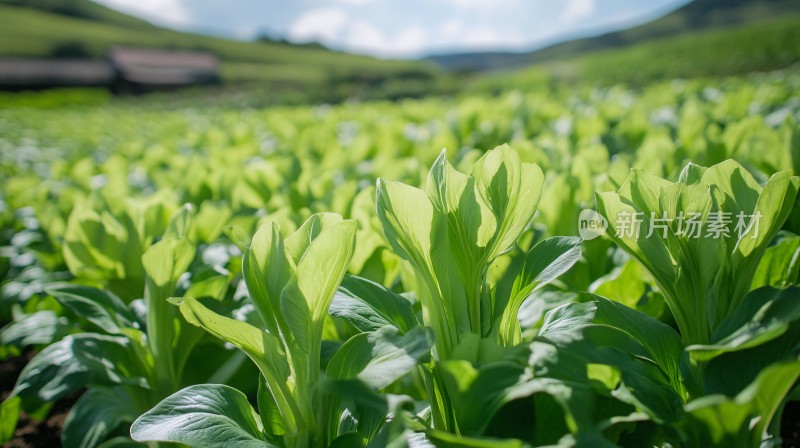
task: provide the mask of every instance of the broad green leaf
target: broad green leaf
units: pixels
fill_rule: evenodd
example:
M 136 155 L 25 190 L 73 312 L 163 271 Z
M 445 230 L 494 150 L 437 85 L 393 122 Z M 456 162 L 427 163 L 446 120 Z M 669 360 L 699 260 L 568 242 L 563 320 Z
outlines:
M 61 438 L 64 448 L 71 448 L 75 447 L 86 448 L 97 446 L 120 425 L 133 422 L 138 415 L 136 408 L 129 395 L 121 388 L 92 387 L 74 404 L 64 423 Z
M 132 217 L 126 212 L 113 214 L 106 210 L 98 212 L 92 209 L 88 203 L 79 203 L 71 213 L 65 230 L 63 248 L 65 262 L 75 276 L 89 281 L 106 285 L 127 302 L 141 296 L 144 274 L 141 257 L 149 241 L 145 240 L 138 230 Z
M 442 391 L 448 398 L 449 405 L 455 417 L 455 427 L 463 435 L 481 435 L 489 423 L 492 416 L 506 403 L 515 398 L 514 388 L 525 380 L 525 372 L 523 367 L 509 362 L 502 362 L 490 364 L 476 369 L 472 364 L 466 361 L 443 361 L 436 364 L 434 368 L 434 375 Z
M 263 376 L 259 376 L 259 385 L 257 393 L 257 399 L 258 409 L 262 424 L 266 434 L 271 437 L 279 437 L 285 434 L 286 430 L 278 407 Z
M 439 241 L 432 249 L 433 271 L 424 271 L 423 275 L 433 275 L 437 279 L 442 300 L 460 330 L 475 333 L 482 333 L 481 296 L 480 292 L 481 278 L 484 268 L 493 256 L 492 242 L 498 229 L 497 219 L 477 191 L 474 178 L 457 171 L 448 163 L 444 150 L 430 170 L 426 187 L 428 195 L 437 213 L 446 224 L 446 241 Z M 433 290 L 432 296 L 437 296 Z
M 708 344 L 712 334 L 726 317 L 732 313 L 749 290 L 757 267 L 766 248 L 788 216 L 797 195 L 800 179 L 783 172 L 773 175 L 763 189 L 741 165 L 730 159 L 707 169 L 691 165 L 686 168 L 676 184 L 636 169 L 618 192 L 597 194 L 598 209 L 610 224 L 608 236 L 648 270 L 664 295 L 681 331 L 681 335 L 686 344 Z M 715 226 L 724 227 L 723 231 L 715 233 L 710 230 Z M 697 226 L 689 225 L 691 219 Z
M 794 360 L 775 364 L 763 370 L 753 383 L 735 397 L 729 398 L 722 395 L 711 395 L 696 399 L 686 404 L 687 419 L 678 427 L 687 443 L 696 446 L 758 447 L 761 443 L 763 433 L 770 423 L 783 398 L 789 391 L 800 374 L 800 361 Z
M 148 445 L 133 441 L 130 437 L 119 436 L 108 440 L 98 445 L 98 448 L 142 448 Z
M 90 372 L 90 384 L 111 385 L 131 385 L 146 389 L 150 388 L 147 378 L 147 367 L 134 348 L 134 343 L 128 337 L 116 337 L 84 333 L 71 336 L 72 340 L 72 353 L 84 368 Z
M 23 369 L 12 392 L 12 395 L 36 397 L 46 402 L 57 400 L 72 391 L 85 387 L 89 382 L 89 372 L 74 355 L 72 348 L 72 337 L 68 336 L 62 340 L 48 346 L 36 355 Z
M 388 410 L 387 396 L 376 391 L 362 381 L 357 379 L 347 380 L 336 380 L 325 376 L 318 384 L 318 391 L 329 394 L 378 411 L 385 415 Z
M 532 247 L 525 255 L 522 267 L 513 284 L 508 303 L 498 299 L 495 305 L 501 317 L 498 323 L 501 341 L 508 345 L 513 345 L 520 342 L 518 315 L 522 303 L 530 297 L 533 292 L 552 281 L 571 268 L 581 256 L 581 239 L 574 237 L 553 237 L 545 240 Z
M 695 360 L 707 361 L 721 354 L 756 347 L 776 338 L 784 334 L 794 322 L 800 320 L 800 287 L 795 287 L 779 290 L 767 287 L 758 289 L 748 294 L 735 311 L 723 321 L 714 334 L 710 344 L 688 346 L 687 350 Z
M 679 182 L 686 184 L 691 184 L 699 182 L 703 177 L 708 168 L 700 166 L 694 163 L 688 162 L 684 167 L 681 172 L 679 176 Z
M 168 238 L 160 241 L 149 248 L 141 258 L 150 283 L 161 292 L 160 296 L 165 298 L 172 295 L 174 286 L 178 279 L 188 268 L 195 256 L 195 247 L 189 240 L 181 238 Z
M 230 285 L 230 280 L 229 275 L 221 274 L 212 270 L 200 276 L 193 276 L 191 280 L 191 285 L 186 291 L 185 295 L 197 298 L 212 298 L 219 301 L 223 301 Z
M 552 333 L 563 332 L 569 332 L 581 326 L 591 323 L 595 316 L 597 308 L 597 304 L 593 302 L 567 304 L 557 307 L 546 314 L 539 335 L 545 337 Z
M 648 352 L 650 357 L 664 373 L 675 391 L 681 396 L 685 396 L 680 369 L 680 360 L 683 346 L 679 335 L 669 326 L 649 316 L 623 305 L 598 296 L 594 296 L 596 308 L 593 323 L 609 325 L 626 333 L 640 343 Z
M 317 213 L 308 218 L 299 229 L 286 238 L 285 243 L 286 250 L 294 263 L 299 264 L 300 260 L 305 254 L 311 244 L 321 233 L 342 222 L 342 217 L 335 213 Z
M 316 358 L 322 340 L 322 326 L 334 295 L 346 271 L 353 252 L 356 226 L 355 221 L 341 221 L 335 224 L 330 224 L 316 236 L 297 261 L 297 270 L 281 294 L 281 308 L 294 339 L 312 358 Z
M 639 301 L 645 295 L 646 289 L 646 285 L 642 277 L 643 273 L 641 265 L 632 258 L 620 267 L 616 268 L 610 273 L 596 280 L 589 288 L 589 292 L 623 304 L 631 308 L 636 309 Z
M 195 241 L 209 243 L 214 242 L 221 234 L 224 227 L 232 216 L 232 209 L 224 203 L 217 203 L 210 201 L 204 201 L 200 206 L 199 210 L 193 222 L 193 226 L 192 239 Z
M 412 263 L 418 271 L 433 272 L 431 257 L 434 240 L 441 233 L 437 230 L 441 225 L 434 208 L 428 197 L 422 190 L 397 182 L 393 182 L 379 179 L 376 192 L 377 212 L 385 237 L 396 254 Z
M 264 376 L 274 384 L 284 383 L 289 375 L 289 369 L 283 354 L 280 342 L 272 335 L 249 324 L 219 315 L 209 310 L 195 299 L 188 297 L 178 302 L 180 310 L 186 321 L 191 324 L 202 328 L 214 336 L 233 345 L 246 353 L 259 368 Z
M 185 204 L 176 212 L 172 216 L 169 221 L 166 229 L 161 239 L 175 239 L 188 238 L 193 221 L 194 207 L 190 204 Z
M 598 212 L 610 223 L 606 235 L 608 236 L 640 263 L 661 283 L 668 284 L 673 284 L 676 276 L 669 252 L 663 241 L 658 238 L 646 238 L 647 231 L 640 232 L 637 237 L 635 231 L 629 234 L 628 229 L 634 229 L 628 226 L 628 221 L 622 221 L 622 217 L 635 216 L 640 212 L 629 203 L 624 202 L 620 194 L 616 193 L 598 193 L 596 197 Z M 646 228 L 649 222 L 642 214 L 642 221 L 639 228 Z
M 750 348 L 729 351 L 718 355 L 709 361 L 702 361 L 702 388 L 697 388 L 705 394 L 722 394 L 733 397 L 747 387 L 767 367 L 778 362 L 797 359 L 797 355 L 800 351 L 800 321 L 795 321 L 789 325 L 788 329 L 779 336 Z M 729 373 L 736 372 L 735 376 Z M 686 355 L 692 355 L 689 351 Z
M 120 327 L 132 327 L 135 320 L 126 306 L 121 300 L 110 292 L 78 285 L 66 286 L 48 289 L 48 293 L 52 295 L 63 305 L 79 316 L 85 318 L 104 332 L 111 334 L 120 334 Z
M 787 233 L 781 237 L 777 243 L 766 250 L 763 257 L 756 270 L 751 288 L 755 289 L 764 286 L 770 286 L 778 288 L 784 288 L 793 284 L 800 282 L 800 236 Z
M 234 445 L 238 447 L 275 447 L 263 440 L 263 432 L 258 415 L 241 392 L 228 386 L 208 384 L 187 387 L 166 398 L 153 408 L 138 418 L 131 427 L 131 435 L 134 440 L 142 442 L 148 441 L 181 443 L 200 448 Z
M 221 316 L 209 310 L 198 301 L 192 298 L 186 298 L 173 302 L 179 305 L 180 310 L 186 321 L 193 325 L 200 327 L 221 340 L 229 343 L 241 350 L 256 364 L 267 383 L 286 426 L 291 429 L 296 428 L 297 423 L 295 419 L 302 419 L 292 397 L 290 379 L 290 368 L 280 340 L 274 336 L 247 323 Z
M 343 318 L 356 327 L 359 331 L 366 332 L 375 331 L 387 325 L 392 325 L 404 333 L 419 325 L 410 301 L 383 286 L 361 277 L 346 275 L 343 279 L 339 288 L 334 298 L 329 311 L 332 316 Z
M 364 446 L 362 442 L 362 437 L 360 434 L 353 432 L 348 432 L 350 433 L 345 433 L 339 436 L 330 443 L 329 448 L 360 448 Z
M 540 199 L 544 177 L 541 170 L 537 165 L 520 163 L 519 156 L 506 144 L 485 153 L 474 165 L 471 174 L 474 178 L 478 190 L 484 201 L 496 218 L 498 227 L 496 232 L 491 259 L 509 250 L 532 219 Z
M 40 352 L 28 363 L 20 374 L 12 394 L 23 397 L 32 396 L 46 402 L 55 401 L 70 392 L 92 384 L 112 385 L 119 384 L 146 386 L 138 359 L 131 349 L 127 338 L 115 337 L 89 333 L 68 336 L 47 347 Z
M 243 228 L 239 226 L 223 226 L 223 231 L 230 241 L 234 243 L 239 249 L 242 253 L 246 252 L 248 248 L 251 244 L 251 235 Z
M 775 174 L 768 180 L 760 194 L 753 210 L 754 213 L 760 213 L 762 217 L 758 226 L 753 225 L 736 246 L 734 253 L 736 257 L 741 257 L 745 259 L 752 253 L 771 241 L 787 218 L 795 202 L 800 184 L 800 177 L 792 176 L 787 170 Z M 744 263 L 744 260 L 735 260 L 734 262 Z
M 11 396 L 4 400 L 0 405 L 0 443 L 5 443 L 11 440 L 16 429 L 19 418 L 21 407 L 21 400 L 19 396 Z
M 339 349 L 329 363 L 327 369 L 327 375 L 332 378 L 341 380 L 357 378 L 368 385 L 377 389 L 382 389 L 414 369 L 420 360 L 429 354 L 433 341 L 432 336 L 427 329 L 417 328 L 403 335 L 399 334 L 397 329 L 391 326 L 387 326 L 370 333 L 362 333 L 351 338 Z
M 569 269 L 580 257 L 581 251 L 581 239 L 576 237 L 554 237 L 543 240 L 526 253 L 522 269 L 517 278 L 520 284 L 519 291 L 523 291 L 532 285 L 535 289 L 554 280 Z
M 154 358 L 156 385 L 163 394 L 173 390 L 178 386 L 177 372 L 173 348 L 180 335 L 176 322 L 176 311 L 167 301 L 174 293 L 179 278 L 189 267 L 195 256 L 195 247 L 187 238 L 166 238 L 149 247 L 142 257 L 142 262 L 146 273 L 145 284 L 145 299 L 147 306 L 147 332 L 150 349 Z M 187 224 L 180 224 L 175 232 L 180 233 Z M 175 215 L 179 217 L 178 222 L 182 221 L 183 211 Z
M 280 309 L 280 296 L 281 292 L 288 282 L 293 270 L 290 261 L 285 252 L 279 226 L 275 222 L 264 225 L 257 231 L 250 244 L 244 251 L 243 260 L 243 275 L 252 301 L 269 331 L 277 335 L 281 320 Z
M 375 199 L 375 188 L 371 186 L 362 190 L 355 196 L 350 212 L 351 218 L 355 220 L 358 224 L 356 246 L 351 264 L 351 273 L 357 274 L 361 274 L 367 266 L 368 262 L 380 248 L 385 247 L 386 243 L 380 231 L 380 224 L 375 213 L 376 206 Z
M 541 332 L 537 341 L 547 341 L 558 347 L 558 351 L 548 345 L 549 350 L 542 351 L 542 344 L 534 343 L 534 366 L 539 375 L 543 375 L 581 387 L 591 384 L 593 389 L 604 382 L 592 381 L 591 376 L 601 368 L 593 365 L 603 365 L 611 367 L 613 372 L 619 372 L 619 387 L 599 388 L 603 395 L 611 395 L 622 402 L 630 404 L 660 422 L 672 422 L 678 417 L 682 398 L 686 396 L 683 385 L 679 362 L 682 351 L 681 339 L 671 328 L 637 311 L 620 304 L 600 298 L 593 302 L 569 304 L 550 313 L 547 318 L 551 323 Z M 568 412 L 579 415 L 583 425 L 592 427 L 597 420 L 597 415 L 588 414 L 577 404 L 562 396 L 559 400 Z M 649 334 L 650 324 L 654 324 L 654 336 Z M 659 337 L 663 337 L 664 341 L 654 341 Z
M 708 168 L 702 176 L 700 182 L 707 185 L 715 185 L 724 196 L 724 202 L 718 206 L 722 209 L 731 211 L 735 214 L 740 211 L 748 212 L 755 209 L 758 199 L 763 189 L 749 172 L 742 166 L 733 160 L 727 160 Z
M 20 319 L 7 325 L 0 330 L 0 345 L 8 345 L 20 348 L 43 344 L 49 344 L 54 342 L 65 336 L 74 328 L 66 318 L 58 316 L 53 311 L 47 310 L 42 310 L 29 315 L 26 315 Z
M 505 439 L 470 437 L 460 436 L 432 429 L 425 432 L 428 439 L 436 448 L 523 448 L 527 446 L 523 441 L 512 439 Z

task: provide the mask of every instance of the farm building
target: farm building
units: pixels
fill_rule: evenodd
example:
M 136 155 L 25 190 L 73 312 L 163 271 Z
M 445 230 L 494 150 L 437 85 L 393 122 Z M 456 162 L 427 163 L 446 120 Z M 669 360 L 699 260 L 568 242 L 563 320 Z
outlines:
M 116 91 L 135 91 L 195 85 L 210 84 L 218 82 L 219 76 L 219 61 L 213 54 L 202 52 L 173 52 L 158 50 L 138 48 L 113 48 L 108 55 L 108 60 L 115 74 L 115 80 L 113 86 Z
M 12 90 L 23 89 L 35 89 L 51 87 L 78 86 L 99 86 L 110 85 L 114 79 L 114 74 L 111 66 L 108 62 L 76 59 L 0 59 L 0 88 Z
M 105 60 L 75 59 L 0 59 L 0 89 L 13 90 L 76 86 L 106 86 L 117 92 L 137 92 L 216 83 L 219 79 L 219 62 L 215 55 L 204 52 L 178 52 L 139 48 L 114 48 L 109 51 Z

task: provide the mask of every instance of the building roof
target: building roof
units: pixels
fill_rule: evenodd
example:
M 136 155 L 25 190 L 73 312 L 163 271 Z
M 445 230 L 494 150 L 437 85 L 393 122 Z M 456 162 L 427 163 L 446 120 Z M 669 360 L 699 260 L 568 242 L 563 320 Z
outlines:
M 48 86 L 109 85 L 121 82 L 144 86 L 165 87 L 208 83 L 217 81 L 219 74 L 219 61 L 213 54 L 202 52 L 165 51 L 155 49 L 133 48 L 113 48 L 108 53 L 105 61 L 73 59 L 0 59 L 0 86 L 15 88 L 23 88 L 27 86 Z
M 191 69 L 200 70 L 211 70 L 216 71 L 219 64 L 218 59 L 212 54 L 205 52 L 189 52 L 167 51 L 153 49 L 139 48 L 121 48 L 117 47 L 110 50 L 108 54 L 108 59 L 117 66 L 123 68 L 136 66 L 141 67 L 149 67 L 154 68 L 158 67 Z
M 40 85 L 56 85 L 60 86 L 79 85 L 105 85 L 112 81 L 114 74 L 111 66 L 103 61 L 78 60 L 38 59 L 0 59 L 0 85 L 13 86 Z

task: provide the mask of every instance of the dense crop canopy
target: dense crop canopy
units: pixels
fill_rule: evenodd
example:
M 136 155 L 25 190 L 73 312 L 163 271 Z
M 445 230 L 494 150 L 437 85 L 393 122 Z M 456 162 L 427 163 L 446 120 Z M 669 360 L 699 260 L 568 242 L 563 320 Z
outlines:
M 667 300 L 687 345 L 708 343 L 721 322 L 737 308 L 748 291 L 762 256 L 791 211 L 797 196 L 800 179 L 782 171 L 772 176 L 762 189 L 748 171 L 735 161 L 730 160 L 707 169 L 690 163 L 682 170 L 678 182 L 673 183 L 636 169 L 617 193 L 598 193 L 598 209 L 611 226 L 610 236 L 653 275 Z

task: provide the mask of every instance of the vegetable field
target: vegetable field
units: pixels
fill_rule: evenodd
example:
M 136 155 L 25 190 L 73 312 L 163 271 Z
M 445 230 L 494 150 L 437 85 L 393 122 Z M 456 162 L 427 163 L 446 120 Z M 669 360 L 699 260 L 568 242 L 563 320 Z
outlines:
M 30 360 L 2 390 L 0 441 L 21 446 L 23 422 L 45 421 L 58 404 L 74 400 L 58 434 L 64 447 L 154 446 L 311 448 L 316 447 L 743 447 L 798 446 L 800 350 L 800 72 L 791 70 L 712 80 L 675 80 L 641 87 L 574 85 L 397 101 L 261 109 L 231 106 L 185 107 L 152 101 L 61 107 L 0 109 L 0 276 L 0 360 Z

